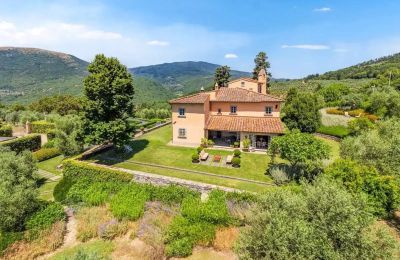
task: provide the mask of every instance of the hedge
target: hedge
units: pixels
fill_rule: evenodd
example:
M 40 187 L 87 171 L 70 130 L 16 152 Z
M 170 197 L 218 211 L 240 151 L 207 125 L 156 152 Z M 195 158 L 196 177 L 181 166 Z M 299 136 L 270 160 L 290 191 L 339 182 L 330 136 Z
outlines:
M 61 154 L 60 150 L 57 148 L 43 148 L 39 150 L 34 152 L 33 153 L 34 158 L 40 162 L 45 160 L 50 159 L 57 156 Z
M 0 137 L 12 137 L 12 126 L 10 125 L 2 125 L 4 126 L 0 126 Z
M 35 121 L 31 123 L 31 129 L 32 133 L 42 133 L 44 134 L 50 132 L 50 131 L 55 129 L 55 125 L 56 124 L 45 121 Z
M 7 141 L 2 142 L 1 141 L 0 146 L 9 147 L 13 152 L 14 150 L 17 154 L 25 150 L 34 151 L 39 150 L 41 146 L 41 136 L 37 134 L 31 134 L 23 137 L 14 139 Z
M 335 126 L 321 126 L 321 127 L 317 129 L 317 133 L 319 133 L 333 136 L 341 138 L 343 138 L 349 135 L 350 133 L 349 129 L 347 127 L 339 125 Z
M 63 162 L 63 178 L 55 187 L 53 194 L 56 201 L 64 201 L 67 197 L 68 192 L 71 187 L 81 179 L 85 178 L 93 182 L 100 182 L 104 181 L 117 182 L 130 182 L 133 177 L 131 174 L 121 171 L 110 169 L 105 168 L 97 166 L 91 165 L 87 163 L 71 159 Z
M 102 167 L 93 165 L 87 163 L 74 160 L 69 160 L 64 163 L 64 168 L 63 173 L 64 177 L 77 179 L 83 177 L 89 177 L 93 181 L 119 181 L 130 182 L 133 177 L 131 174 L 121 171 Z

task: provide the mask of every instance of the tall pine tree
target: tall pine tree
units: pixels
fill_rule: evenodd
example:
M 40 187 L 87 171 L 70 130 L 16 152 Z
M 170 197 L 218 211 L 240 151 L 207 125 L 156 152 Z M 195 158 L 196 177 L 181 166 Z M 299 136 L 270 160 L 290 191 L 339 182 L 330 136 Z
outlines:
M 230 76 L 230 67 L 226 66 L 220 66 L 222 67 L 218 67 L 215 72 L 215 84 L 216 82 L 219 87 L 226 87 L 229 81 Z
M 269 67 L 270 69 L 270 64 L 268 60 L 268 57 L 265 52 L 259 52 L 255 58 L 254 60 L 255 64 L 255 68 L 253 70 L 253 79 L 257 79 L 258 77 L 258 73 L 259 73 L 261 69 L 265 69 L 267 71 L 268 79 L 269 79 L 271 75 L 268 71 Z

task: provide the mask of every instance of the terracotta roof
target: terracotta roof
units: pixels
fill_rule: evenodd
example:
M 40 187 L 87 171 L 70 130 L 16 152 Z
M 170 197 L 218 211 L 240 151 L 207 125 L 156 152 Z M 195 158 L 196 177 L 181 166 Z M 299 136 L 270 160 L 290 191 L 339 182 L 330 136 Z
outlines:
M 258 83 L 258 80 L 257 80 L 250 78 L 246 77 L 243 77 L 236 79 L 228 82 L 228 84 L 238 81 L 246 81 L 251 82 Z
M 201 104 L 205 103 L 209 97 L 209 94 L 207 93 L 197 93 L 197 94 L 186 96 L 174 99 L 169 101 L 170 104 L 181 103 Z
M 278 134 L 283 133 L 283 126 L 281 121 L 279 117 L 255 117 L 233 116 L 221 116 L 215 115 L 209 117 L 207 124 L 206 129 L 210 130 L 227 131 L 254 132 L 252 133 L 271 133 Z
M 252 91 L 246 89 L 234 88 L 229 88 L 223 87 L 216 91 L 216 98 L 210 101 L 229 102 L 283 102 L 283 100 L 277 97 L 270 95 L 263 94 Z

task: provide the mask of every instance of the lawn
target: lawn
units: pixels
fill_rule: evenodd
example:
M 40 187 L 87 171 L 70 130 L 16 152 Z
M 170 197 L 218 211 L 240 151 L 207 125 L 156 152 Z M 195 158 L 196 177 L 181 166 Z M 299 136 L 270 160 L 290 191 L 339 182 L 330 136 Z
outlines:
M 98 160 L 108 162 L 110 158 L 117 158 L 121 160 L 120 162 L 127 161 L 150 163 L 160 165 L 177 167 L 177 168 L 201 171 L 221 175 L 231 176 L 266 182 L 270 182 L 271 178 L 265 175 L 269 161 L 268 154 L 242 153 L 241 158 L 241 168 L 228 168 L 197 164 L 192 163 L 191 158 L 192 154 L 196 152 L 196 148 L 179 147 L 168 145 L 171 139 L 172 133 L 172 126 L 166 126 L 144 135 L 137 139 L 132 141 L 131 146 L 133 150 L 129 155 L 124 154 L 123 156 L 112 151 L 106 152 L 95 157 Z M 210 156 L 217 154 L 225 156 L 234 153 L 229 151 L 206 149 Z
M 47 182 L 42 185 L 38 188 L 39 194 L 39 198 L 43 200 L 51 201 L 54 200 L 53 193 L 55 187 L 59 181 L 53 181 L 51 182 Z
M 270 160 L 267 154 L 246 153 L 242 153 L 241 158 L 241 168 L 229 168 L 195 164 L 191 162 L 191 155 L 196 152 L 196 148 L 179 147 L 168 145 L 171 139 L 172 133 L 172 126 L 166 126 L 144 135 L 130 143 L 133 151 L 128 154 L 119 154 L 114 151 L 109 151 L 96 156 L 90 161 L 95 161 L 106 164 L 111 164 L 118 167 L 185 179 L 230 187 L 240 189 L 256 192 L 267 190 L 270 186 L 237 180 L 227 179 L 216 176 L 206 176 L 194 173 L 190 173 L 180 170 L 176 170 L 161 168 L 156 166 L 142 165 L 135 164 L 135 162 L 144 163 L 148 163 L 165 166 L 176 167 L 185 170 L 195 170 L 225 176 L 230 176 L 271 183 L 271 178 L 265 174 Z M 336 159 L 339 155 L 339 143 L 331 140 L 322 139 L 332 147 L 332 159 Z M 233 151 L 227 151 L 211 149 L 207 149 L 211 156 L 217 154 L 225 156 L 231 154 Z
M 61 163 L 64 158 L 64 157 L 60 155 L 51 159 L 40 162 L 37 165 L 39 169 L 52 173 L 58 175 L 62 174 L 62 171 L 56 169 L 57 166 Z

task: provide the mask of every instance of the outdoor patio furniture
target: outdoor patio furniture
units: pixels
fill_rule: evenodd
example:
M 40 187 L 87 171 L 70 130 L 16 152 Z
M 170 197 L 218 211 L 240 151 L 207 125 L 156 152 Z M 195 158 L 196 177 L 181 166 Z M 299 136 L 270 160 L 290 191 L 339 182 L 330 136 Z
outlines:
M 220 162 L 222 157 L 220 156 L 222 155 L 214 155 L 214 157 L 213 161 L 216 162 Z
M 226 163 L 229 164 L 231 164 L 232 163 L 233 155 L 228 155 L 226 159 Z
M 207 160 L 207 159 L 209 155 L 209 154 L 204 151 L 205 150 L 202 150 L 199 155 L 201 160 L 203 161 Z

